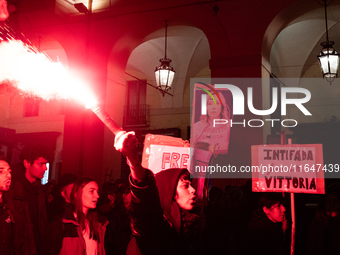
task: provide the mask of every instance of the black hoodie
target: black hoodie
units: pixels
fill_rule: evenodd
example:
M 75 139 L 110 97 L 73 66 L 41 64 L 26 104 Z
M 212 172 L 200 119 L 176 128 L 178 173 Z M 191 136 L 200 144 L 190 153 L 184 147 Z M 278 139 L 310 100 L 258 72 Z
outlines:
M 154 176 L 151 171 L 147 170 L 147 176 L 142 182 L 137 182 L 130 177 L 131 190 L 132 194 L 132 229 L 133 233 L 136 238 L 136 245 L 143 254 L 196 254 L 191 243 L 188 243 L 188 239 L 183 237 L 181 233 L 185 222 L 187 218 L 196 218 L 186 216 L 191 215 L 181 210 L 177 203 L 174 200 L 178 181 L 181 175 L 188 171 L 185 169 L 169 169 L 160 172 Z M 127 254 L 138 254 L 136 247 L 132 247 L 132 241 L 129 245 Z M 131 252 L 133 250 L 136 252 Z
M 181 227 L 182 219 L 181 212 L 180 208 L 174 199 L 176 192 L 178 182 L 181 175 L 186 173 L 188 171 L 185 169 L 169 169 L 160 172 L 155 175 L 156 185 L 158 189 L 160 200 L 164 215 L 169 222 L 175 229 L 177 233 L 181 233 Z

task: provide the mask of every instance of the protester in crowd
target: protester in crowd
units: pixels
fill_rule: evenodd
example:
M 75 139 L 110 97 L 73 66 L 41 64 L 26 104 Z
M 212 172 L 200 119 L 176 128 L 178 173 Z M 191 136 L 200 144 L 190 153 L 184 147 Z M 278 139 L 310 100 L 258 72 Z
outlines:
M 306 247 L 306 254 L 321 254 L 325 255 L 336 254 L 340 254 L 340 188 L 339 183 L 335 183 L 326 188 L 325 195 L 323 195 L 321 200 L 316 214 L 310 226 L 307 238 Z
M 104 239 L 106 227 L 108 221 L 103 217 L 97 214 L 95 210 L 99 197 L 97 184 L 92 178 L 79 178 L 74 184 L 71 194 L 71 202 L 68 206 L 63 216 L 55 220 L 48 225 L 43 243 L 42 254 L 55 255 L 59 254 L 68 255 L 100 255 L 105 254 L 104 245 Z
M 9 255 L 12 253 L 14 234 L 14 228 L 13 224 L 14 220 L 11 212 L 8 207 L 7 202 L 6 193 L 9 189 L 11 184 L 11 169 L 8 163 L 0 157 L 0 231 L 0 253 L 4 255 Z
M 101 190 L 100 197 L 97 204 L 97 211 L 98 213 L 107 217 L 106 213 L 109 213 L 115 206 L 116 200 L 119 198 L 117 197 L 118 191 L 118 186 L 113 183 L 115 182 L 109 181 L 103 183 Z
M 131 195 L 129 182 L 122 179 L 118 179 L 113 183 L 116 185 L 118 185 L 118 198 L 121 199 L 122 197 L 124 206 L 127 212 L 130 212 L 131 210 Z M 118 203 L 120 204 L 120 200 Z
M 71 202 L 71 197 L 70 199 L 72 189 L 75 182 L 78 178 L 73 174 L 69 173 L 65 173 L 60 179 L 58 185 L 54 186 L 54 187 L 52 191 L 53 200 L 49 203 L 47 204 L 47 208 L 48 222 L 51 222 L 59 216 L 62 216 L 67 206 L 67 204 Z
M 105 248 L 107 254 L 125 255 L 126 253 L 127 246 L 130 240 L 131 235 L 131 231 L 129 223 L 129 213 L 125 205 L 125 199 L 123 199 L 129 195 L 125 195 L 125 188 L 119 187 L 114 183 L 110 181 L 103 184 L 102 187 L 102 191 L 100 199 L 101 203 L 98 202 L 98 213 L 100 213 L 107 217 L 109 221 L 106 232 L 105 239 Z
M 21 167 L 13 171 L 13 179 L 11 188 L 9 191 L 9 200 L 8 198 L 9 207 L 13 213 L 15 225 L 14 254 L 40 254 L 41 238 L 47 224 L 47 216 L 46 211 L 45 196 L 42 190 L 41 179 L 42 179 L 47 168 L 46 164 L 51 157 L 49 151 L 42 147 L 37 146 L 35 147 L 25 147 L 21 153 L 20 160 L 22 163 Z
M 278 255 L 289 254 L 289 245 L 285 244 L 284 237 L 283 224 L 286 224 L 285 215 L 285 208 L 283 204 L 284 199 L 280 193 L 264 193 L 259 202 L 259 210 L 255 214 L 253 220 L 249 223 L 248 230 L 248 235 L 245 240 L 248 243 L 245 247 L 246 250 L 244 254 Z
M 135 147 L 137 140 L 133 132 L 127 133 L 122 132 L 116 136 L 115 143 L 116 149 L 120 151 L 126 156 L 131 169 L 130 182 L 132 198 L 132 207 L 131 214 L 132 232 L 134 237 L 130 242 L 128 247 L 127 254 L 200 254 L 201 251 L 199 245 L 200 241 L 196 235 L 196 231 L 198 224 L 198 216 L 190 212 L 194 209 L 195 195 L 195 190 L 191 185 L 189 178 L 189 172 L 185 169 L 170 169 L 159 172 L 156 176 L 149 170 L 142 167 Z

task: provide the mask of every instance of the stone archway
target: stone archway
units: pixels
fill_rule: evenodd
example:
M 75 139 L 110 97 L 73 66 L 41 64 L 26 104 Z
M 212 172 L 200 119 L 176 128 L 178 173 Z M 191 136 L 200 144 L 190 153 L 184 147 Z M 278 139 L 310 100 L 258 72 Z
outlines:
M 171 66 L 174 67 L 176 74 L 172 89 L 169 91 L 173 96 L 163 98 L 159 96 L 159 91 L 150 89 L 147 97 L 151 97 L 153 102 L 153 108 L 179 108 L 185 105 L 189 107 L 189 98 L 184 98 L 184 94 L 190 84 L 190 77 L 194 77 L 209 66 L 210 52 L 208 39 L 200 29 L 187 26 L 171 26 L 168 30 L 168 40 L 167 55 L 172 61 Z M 160 65 L 159 59 L 164 57 L 164 28 L 150 34 L 144 38 L 144 42 L 134 49 L 129 58 L 125 72 L 133 74 L 142 79 L 147 79 L 149 84 L 156 85 L 154 74 L 155 67 Z M 204 74 L 210 77 L 210 72 Z

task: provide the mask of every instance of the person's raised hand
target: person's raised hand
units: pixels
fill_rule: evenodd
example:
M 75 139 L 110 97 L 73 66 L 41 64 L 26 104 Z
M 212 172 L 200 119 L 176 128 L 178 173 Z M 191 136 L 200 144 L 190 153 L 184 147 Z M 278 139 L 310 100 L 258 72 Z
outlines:
M 132 132 L 120 131 L 115 137 L 115 139 L 114 146 L 117 151 L 119 151 L 124 155 L 129 158 L 136 156 L 137 156 L 136 143 L 137 145 L 138 141 L 135 135 L 135 132 L 131 131 Z
M 130 132 L 122 131 L 116 135 L 115 140 L 114 147 L 124 155 L 127 157 L 127 163 L 130 167 L 131 173 L 132 178 L 136 180 L 144 180 L 146 171 L 146 169 L 141 166 L 141 165 L 136 146 L 138 142 L 134 132 Z

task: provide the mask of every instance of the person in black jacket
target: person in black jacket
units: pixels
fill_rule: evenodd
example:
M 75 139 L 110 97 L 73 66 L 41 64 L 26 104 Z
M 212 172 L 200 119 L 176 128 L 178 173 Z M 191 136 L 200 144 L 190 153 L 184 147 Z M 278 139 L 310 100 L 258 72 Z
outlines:
M 259 209 L 255 216 L 248 226 L 248 235 L 246 239 L 247 240 L 246 253 L 244 254 L 265 255 L 279 255 L 288 254 L 288 249 L 287 249 L 284 241 L 283 222 L 285 222 L 285 208 L 283 204 L 283 196 L 279 193 L 264 193 L 259 202 Z
M 198 245 L 199 241 L 197 234 L 198 216 L 190 212 L 194 209 L 195 195 L 195 190 L 191 185 L 189 177 L 189 173 L 187 169 L 170 169 L 159 172 L 156 176 L 149 170 L 142 167 L 139 160 L 135 145 L 137 140 L 133 132 L 121 132 L 116 136 L 115 143 L 115 147 L 126 156 L 131 169 L 130 182 L 132 198 L 131 223 L 132 231 L 134 237 L 130 242 L 126 254 L 200 254 L 200 250 Z
M 8 204 L 13 214 L 15 222 L 14 254 L 18 254 L 33 255 L 40 254 L 41 239 L 47 224 L 47 217 L 45 196 L 42 189 L 41 181 L 47 168 L 46 164 L 52 157 L 50 153 L 46 148 L 39 146 L 33 146 L 31 147 L 25 147 L 20 155 L 20 160 L 22 164 L 16 168 L 13 166 L 13 178 L 10 190 L 8 192 Z

